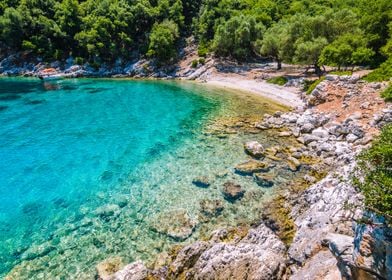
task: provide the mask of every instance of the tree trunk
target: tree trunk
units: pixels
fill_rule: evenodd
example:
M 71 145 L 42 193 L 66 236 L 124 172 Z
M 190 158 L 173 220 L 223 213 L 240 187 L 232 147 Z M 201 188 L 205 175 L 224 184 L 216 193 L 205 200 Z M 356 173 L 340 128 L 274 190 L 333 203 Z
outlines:
M 277 70 L 281 70 L 282 68 L 282 64 L 281 60 L 278 59 L 276 60 L 277 64 Z
M 316 75 L 320 78 L 321 78 L 323 72 L 318 64 L 315 64 L 314 67 Z

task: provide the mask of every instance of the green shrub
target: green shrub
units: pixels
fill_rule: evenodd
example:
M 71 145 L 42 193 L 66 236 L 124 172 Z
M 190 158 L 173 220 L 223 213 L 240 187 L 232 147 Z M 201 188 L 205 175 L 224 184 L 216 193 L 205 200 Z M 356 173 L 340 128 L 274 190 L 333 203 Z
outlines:
M 76 57 L 74 62 L 76 63 L 74 64 L 80 65 L 84 64 L 84 59 L 81 57 Z
M 196 68 L 198 65 L 198 60 L 193 60 L 191 66 L 193 67 L 191 68 Z
M 383 128 L 381 135 L 374 141 L 371 147 L 360 154 L 358 158 L 357 176 L 355 176 L 353 181 L 363 194 L 365 198 L 365 203 L 368 208 L 373 211 L 390 217 L 392 216 L 392 123 Z
M 36 48 L 36 47 L 32 42 L 25 40 L 22 43 L 22 49 L 25 50 L 35 50 Z
M 387 102 L 392 102 L 392 85 L 389 85 L 386 90 L 385 90 L 381 93 L 381 97 Z
M 208 53 L 208 45 L 204 43 L 200 43 L 202 44 L 199 44 L 198 49 L 198 56 L 202 57 L 206 57 Z
M 205 58 L 201 57 L 200 59 L 199 57 L 199 63 L 202 65 L 206 64 L 205 63 Z
M 277 76 L 279 77 L 274 77 L 267 79 L 268 84 L 269 83 L 276 84 L 282 86 L 288 82 L 288 79 L 286 77 L 282 76 Z
M 305 84 L 304 89 L 306 92 L 306 94 L 311 94 L 311 93 L 321 82 L 325 80 L 325 77 L 322 77 L 314 81 L 306 81 Z
M 392 58 L 389 58 L 388 60 L 381 64 L 379 68 L 376 69 L 372 72 L 363 78 L 364 80 L 369 82 L 386 81 L 392 78 Z

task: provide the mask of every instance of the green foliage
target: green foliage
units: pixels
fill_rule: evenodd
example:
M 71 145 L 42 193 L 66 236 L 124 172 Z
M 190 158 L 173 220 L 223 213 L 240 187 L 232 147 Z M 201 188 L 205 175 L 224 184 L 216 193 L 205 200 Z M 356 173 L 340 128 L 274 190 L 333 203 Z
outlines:
M 193 60 L 191 66 L 192 68 L 196 68 L 197 67 L 199 62 L 197 61 L 199 60 Z
M 204 57 L 199 58 L 199 61 L 198 62 L 202 65 L 206 64 L 204 63 L 206 62 Z
M 267 79 L 268 84 L 269 83 L 276 84 L 281 86 L 285 85 L 288 81 L 288 79 L 286 77 L 282 76 L 277 76 L 279 77 L 275 77 Z
M 152 29 L 149 40 L 150 40 L 149 46 L 147 54 L 148 56 L 153 57 L 157 59 L 159 63 L 166 63 L 173 59 L 177 56 L 176 45 L 179 35 L 178 27 L 176 23 L 172 21 L 165 20 L 165 21 L 159 24 L 155 24 Z
M 322 77 L 314 81 L 310 81 L 306 83 L 305 84 L 304 90 L 306 91 L 306 94 L 311 94 L 314 89 L 323 81 L 325 80 L 325 77 Z
M 234 16 L 219 26 L 214 39 L 213 48 L 216 54 L 220 56 L 231 56 L 238 59 L 246 59 L 253 55 L 255 42 L 259 39 L 261 39 L 264 27 L 261 23 L 258 23 L 254 17 L 241 15 L 239 16 Z
M 312 66 L 320 76 L 323 64 L 341 67 L 363 65 L 378 66 L 392 55 L 392 2 L 388 0 L 374 0 L 371 4 L 366 0 L 348 1 L 338 0 L 190 0 L 47 0 L 0 0 L 0 54 L 28 50 L 48 60 L 55 59 L 63 59 L 69 56 L 81 57 L 90 62 L 113 62 L 118 58 L 127 58 L 148 55 L 166 63 L 175 57 L 173 48 L 181 37 L 193 35 L 199 45 L 198 56 L 205 57 L 212 51 L 217 56 L 231 57 L 241 60 L 246 60 L 260 55 L 275 60 L 279 69 L 283 62 Z M 177 32 L 158 30 L 157 25 L 171 21 L 177 28 Z M 166 54 L 162 46 L 169 46 Z M 170 34 L 168 40 L 163 34 Z M 158 43 L 160 37 L 164 42 Z
M 381 93 L 381 97 L 387 102 L 392 102 L 392 85 L 390 85 Z
M 384 127 L 380 136 L 380 137 L 373 142 L 372 147 L 360 154 L 358 161 L 358 170 L 359 176 L 355 177 L 354 180 L 355 185 L 361 190 L 365 197 L 365 204 L 372 210 L 380 214 L 386 215 L 390 217 L 392 216 L 392 125 Z
M 347 33 L 339 37 L 333 42 L 323 49 L 322 54 L 319 61 L 323 64 L 334 66 L 338 66 L 339 70 L 343 65 L 345 67 L 353 65 L 363 65 L 369 62 L 375 53 L 371 49 L 367 48 L 367 42 L 363 35 L 359 34 L 351 34 Z
M 381 66 L 369 74 L 365 77 L 363 79 L 369 82 L 384 81 L 386 81 L 392 78 L 392 57 L 390 58 L 382 64 L 380 65 Z

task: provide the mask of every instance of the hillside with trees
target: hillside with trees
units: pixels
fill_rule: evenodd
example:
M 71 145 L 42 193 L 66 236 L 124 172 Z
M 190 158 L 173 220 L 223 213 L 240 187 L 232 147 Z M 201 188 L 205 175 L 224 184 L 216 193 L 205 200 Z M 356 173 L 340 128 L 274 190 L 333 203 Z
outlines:
M 392 2 L 388 0 L 374 0 L 369 6 L 369 1 L 339 0 L 205 0 L 119 0 L 87 1 L 69 0 L 58 1 L 52 0 L 0 0 L 0 47 L 2 56 L 19 51 L 27 52 L 43 58 L 45 61 L 63 60 L 70 56 L 76 58 L 79 63 L 88 62 L 97 64 L 115 62 L 118 58 L 125 60 L 137 57 L 145 57 L 156 58 L 159 63 L 167 64 L 172 63 L 178 58 L 179 47 L 186 37 L 193 35 L 197 42 L 200 57 L 209 53 L 223 57 L 228 57 L 243 61 L 259 57 L 269 58 L 277 62 L 279 68 L 282 62 L 312 66 L 318 74 L 324 65 L 342 68 L 358 65 L 377 67 L 388 59 L 392 53 Z

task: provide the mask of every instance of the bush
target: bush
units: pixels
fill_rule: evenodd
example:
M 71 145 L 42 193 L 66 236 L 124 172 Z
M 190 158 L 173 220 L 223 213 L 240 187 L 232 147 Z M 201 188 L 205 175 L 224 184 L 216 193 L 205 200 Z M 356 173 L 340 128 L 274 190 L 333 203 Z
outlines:
M 199 58 L 199 63 L 202 65 L 206 64 L 205 63 L 205 58 L 201 57 L 203 58 Z
M 285 85 L 288 81 L 288 79 L 286 77 L 282 76 L 277 76 L 279 77 L 274 77 L 267 79 L 268 84 L 269 83 L 276 84 L 281 86 Z
M 311 94 L 314 89 L 323 81 L 325 80 L 325 77 L 322 77 L 314 81 L 306 81 L 305 84 L 304 89 L 306 92 L 306 94 Z
M 363 194 L 365 198 L 365 205 L 371 210 L 377 213 L 391 217 L 392 215 L 392 123 L 383 128 L 381 135 L 374 141 L 372 147 L 360 154 L 358 158 L 358 165 L 356 175 L 353 181 Z
M 198 65 L 198 60 L 193 60 L 191 66 L 193 67 L 191 68 L 196 68 Z
M 84 59 L 81 57 L 76 57 L 74 62 L 76 63 L 74 64 L 80 65 L 84 64 Z
M 381 97 L 387 102 L 392 102 L 392 85 L 389 85 L 386 90 L 385 90 L 381 93 Z
M 392 57 L 380 65 L 381 66 L 363 78 L 365 80 L 369 82 L 386 81 L 390 79 L 391 79 L 392 75 Z
M 201 43 L 198 47 L 198 56 L 202 57 L 206 57 L 208 53 L 208 48 L 207 44 L 205 44 Z

